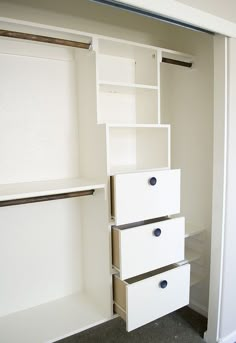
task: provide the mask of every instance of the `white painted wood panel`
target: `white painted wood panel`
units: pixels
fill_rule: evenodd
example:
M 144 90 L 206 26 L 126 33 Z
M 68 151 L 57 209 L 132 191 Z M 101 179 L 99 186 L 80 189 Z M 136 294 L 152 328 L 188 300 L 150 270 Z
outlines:
M 108 136 L 109 172 L 110 175 L 127 170 L 134 171 L 153 169 L 164 169 L 170 167 L 170 126 L 146 125 L 126 125 L 109 125 L 107 129 Z
M 113 176 L 114 186 L 114 192 L 113 197 L 115 224 L 119 225 L 162 216 L 179 213 L 180 209 L 180 170 L 166 170 L 162 171 L 158 171 L 138 173 L 120 174 Z M 150 185 L 149 181 L 152 176 L 156 178 L 157 182 L 155 186 Z
M 178 309 L 188 304 L 189 302 L 190 276 L 190 264 L 182 266 L 144 280 L 127 286 L 127 332 L 139 327 Z M 165 289 L 160 288 L 160 282 L 165 280 L 169 283 Z
M 77 109 L 75 91 L 76 82 L 73 49 L 48 45 L 22 42 L 0 38 L 0 72 L 1 76 L 0 93 L 0 154 L 1 166 L 0 183 L 12 183 L 78 177 L 79 173 L 78 152 L 79 154 L 78 138 Z
M 74 198 L 69 199 L 0 208 L 1 225 L 0 226 L 0 274 L 2 275 L 0 285 L 0 317 L 54 300 L 82 290 L 83 286 L 83 273 L 81 216 L 80 201 L 82 199 Z
M 158 124 L 157 116 L 158 106 L 157 96 L 158 92 L 155 87 L 148 87 L 140 85 L 128 84 L 130 85 L 118 84 L 103 84 L 99 83 L 98 102 L 98 123 L 119 124 Z
M 154 320 L 180 308 L 188 304 L 189 302 L 190 276 L 190 265 L 186 263 L 186 265 L 164 271 L 149 273 L 139 277 L 130 279 L 126 281 L 115 281 L 115 301 L 122 309 L 126 314 L 126 325 L 127 331 L 131 331 Z M 166 288 L 161 288 L 161 284 L 162 280 L 167 282 Z
M 108 223 L 108 204 L 105 198 L 104 190 L 97 190 L 95 196 L 85 197 L 82 198 L 82 222 L 83 232 L 82 237 L 83 243 L 83 274 L 84 288 L 87 294 L 95 303 L 106 318 L 111 318 L 113 314 L 112 301 L 112 284 L 111 267 L 110 244 L 110 235 Z
M 0 318 L 0 341 L 6 343 L 11 343 L 15 342 L 20 343 L 50 343 L 55 342 L 68 336 L 72 335 L 108 320 L 98 306 L 97 307 L 88 295 L 81 293 L 76 293 L 35 307 Z
M 158 77 L 157 76 L 157 49 L 153 48 L 142 47 L 136 46 L 127 42 L 120 42 L 113 40 L 98 39 L 98 45 L 99 75 L 99 80 L 107 80 L 120 82 L 141 84 L 153 86 L 157 86 Z
M 118 230 L 119 234 L 120 258 L 120 279 L 122 280 L 159 268 L 166 266 L 184 259 L 184 218 L 177 218 L 175 219 L 167 220 L 132 228 L 124 229 L 115 228 L 114 230 Z M 154 232 L 156 229 L 160 229 L 161 233 L 159 237 L 154 236 Z
M 121 57 L 107 55 L 103 55 L 99 54 L 98 57 L 98 61 L 99 81 L 103 80 L 104 81 L 118 82 L 129 83 L 135 83 L 135 60 Z

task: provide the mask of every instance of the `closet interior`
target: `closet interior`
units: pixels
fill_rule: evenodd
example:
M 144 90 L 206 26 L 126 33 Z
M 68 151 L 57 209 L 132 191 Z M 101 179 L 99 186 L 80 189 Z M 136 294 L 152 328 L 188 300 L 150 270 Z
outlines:
M 54 342 L 120 315 L 127 323 L 127 331 L 132 330 L 187 304 L 202 315 L 207 315 L 211 237 L 213 152 L 213 40 L 210 35 L 188 31 L 180 42 L 180 49 L 171 49 L 177 45 L 173 30 L 168 31 L 169 24 L 165 24 L 167 32 L 164 44 L 152 45 L 98 34 L 45 27 L 40 29 L 18 23 L 13 25 L 12 31 L 34 33 L 86 43 L 90 49 L 0 36 L 0 158 L 1 162 L 0 183 L 0 272 L 2 276 L 0 286 L 0 340 L 5 343 Z M 163 239 L 158 247 L 153 242 L 153 237 Z M 1 26 L 10 30 L 11 25 L 2 21 Z M 155 302 L 155 285 L 159 285 Z M 140 295 L 148 294 L 144 301 Z

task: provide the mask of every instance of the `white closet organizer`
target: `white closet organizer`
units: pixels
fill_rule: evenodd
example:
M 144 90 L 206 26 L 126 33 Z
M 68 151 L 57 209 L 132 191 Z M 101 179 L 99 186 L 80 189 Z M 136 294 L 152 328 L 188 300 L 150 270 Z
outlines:
M 204 230 L 187 216 L 185 224 L 185 208 L 181 209 L 181 197 L 186 195 L 185 177 L 175 149 L 177 126 L 171 115 L 171 103 L 167 101 L 168 93 L 165 88 L 172 75 L 188 75 L 194 71 L 189 68 L 193 61 L 193 57 L 179 52 L 103 37 L 80 35 L 77 39 L 93 44 L 89 50 L 4 38 L 0 38 L 0 71 L 1 75 L 0 94 L 1 111 L 0 116 L 0 156 L 1 162 L 0 211 L 1 215 L 0 272 L 3 277 L 0 284 L 0 341 L 30 343 L 53 342 L 112 318 L 116 312 L 127 322 L 127 331 L 132 330 L 181 307 L 189 303 L 190 286 L 197 287 L 204 279 L 206 272 L 204 265 Z M 172 141 L 172 121 L 174 130 Z

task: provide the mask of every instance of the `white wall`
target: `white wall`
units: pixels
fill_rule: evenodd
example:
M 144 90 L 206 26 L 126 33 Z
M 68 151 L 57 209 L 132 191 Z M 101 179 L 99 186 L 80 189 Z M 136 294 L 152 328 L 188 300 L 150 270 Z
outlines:
M 236 37 L 236 27 L 235 23 L 228 20 L 224 19 L 224 17 L 219 16 L 221 11 L 219 7 L 216 14 L 212 10 L 207 13 L 207 9 L 204 5 L 204 8 L 198 7 L 198 0 L 185 0 L 189 2 L 188 4 L 182 3 L 180 1 L 172 0 L 119 0 L 119 2 L 123 3 L 146 10 L 150 12 L 156 13 L 166 17 L 172 18 L 182 22 L 206 29 L 210 31 L 226 35 L 232 37 Z M 232 6 L 233 0 L 228 0 L 221 3 L 225 5 L 226 7 L 229 2 Z M 229 6 L 229 11 L 233 11 L 233 8 Z M 192 5 L 193 7 L 189 6 Z

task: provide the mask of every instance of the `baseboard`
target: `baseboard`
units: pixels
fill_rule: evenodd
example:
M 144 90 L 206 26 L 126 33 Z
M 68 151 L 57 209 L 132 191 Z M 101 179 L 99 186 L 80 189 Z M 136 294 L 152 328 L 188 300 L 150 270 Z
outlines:
M 233 332 L 227 336 L 223 338 L 219 339 L 218 343 L 235 343 L 236 341 L 236 331 Z
M 189 305 L 188 306 L 193 310 L 199 313 L 205 317 L 207 318 L 208 316 L 208 311 L 207 307 L 203 306 L 200 304 L 194 301 L 191 301 Z

